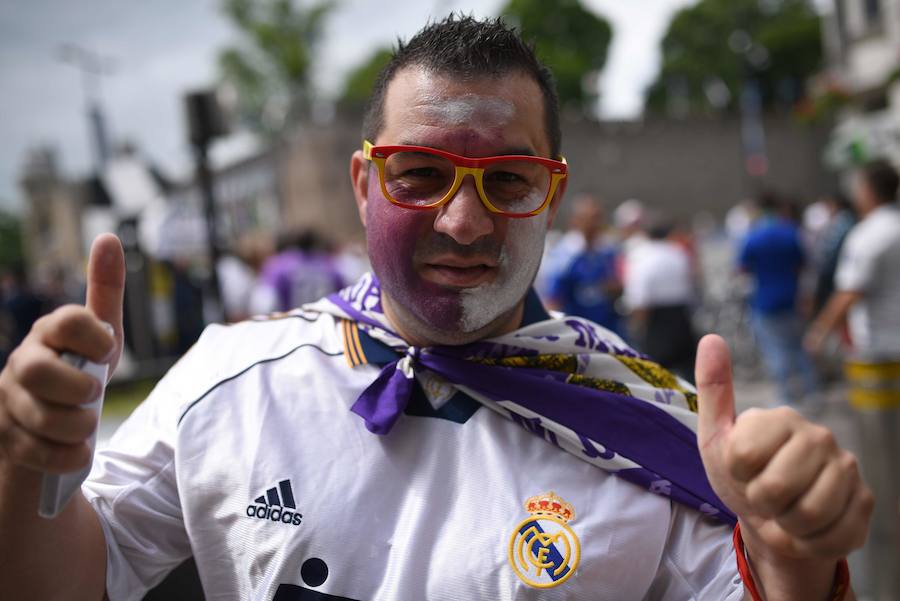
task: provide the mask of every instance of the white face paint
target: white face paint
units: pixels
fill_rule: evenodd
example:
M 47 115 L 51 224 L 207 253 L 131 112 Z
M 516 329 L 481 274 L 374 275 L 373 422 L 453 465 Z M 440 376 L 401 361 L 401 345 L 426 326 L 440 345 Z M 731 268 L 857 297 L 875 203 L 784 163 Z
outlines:
M 460 321 L 460 329 L 464 332 L 472 332 L 484 327 L 500 316 L 510 311 L 523 299 L 537 272 L 542 257 L 550 212 L 545 210 L 537 216 L 519 219 L 511 219 L 498 263 L 498 274 L 494 280 L 462 292 L 462 313 Z
M 448 125 L 456 126 L 471 123 L 490 123 L 496 125 L 502 125 L 511 120 L 515 113 L 515 106 L 509 101 L 493 96 L 484 96 L 471 93 L 460 96 L 445 97 L 439 94 L 429 94 L 424 99 L 423 112 L 427 118 Z

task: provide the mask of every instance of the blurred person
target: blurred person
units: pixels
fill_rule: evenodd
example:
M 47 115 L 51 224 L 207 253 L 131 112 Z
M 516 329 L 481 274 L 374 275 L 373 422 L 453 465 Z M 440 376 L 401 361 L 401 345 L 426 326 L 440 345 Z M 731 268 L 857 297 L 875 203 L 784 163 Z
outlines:
M 553 287 L 554 283 L 575 257 L 585 249 L 585 239 L 578 224 L 578 217 L 574 210 L 569 216 L 565 229 L 562 233 L 555 229 L 549 230 L 545 240 L 545 248 L 534 284 L 535 288 L 542 300 L 552 303 Z M 583 199 L 593 202 L 593 196 L 586 193 L 576 195 L 575 205 Z
M 37 319 L 48 310 L 47 299 L 33 290 L 28 282 L 24 266 L 20 265 L 15 265 L 6 271 L 0 273 L 0 303 L 2 303 L 2 312 L 6 315 L 8 332 L 7 337 L 8 351 L 21 344 Z M 5 357 L 5 353 L 0 353 L 0 357 Z
M 176 336 L 175 353 L 179 356 L 188 351 L 197 341 L 200 337 L 206 324 L 204 316 L 204 296 L 203 283 L 194 273 L 190 257 L 180 256 L 164 263 L 169 267 L 172 278 L 172 302 L 174 307 L 175 327 Z
M 646 209 L 641 201 L 637 199 L 628 199 L 620 204 L 614 211 L 612 220 L 618 253 L 616 264 L 617 276 L 620 282 L 626 280 L 628 267 L 629 256 L 647 240 L 645 230 Z
M 696 289 L 689 256 L 679 244 L 669 239 L 673 227 L 664 217 L 656 216 L 647 226 L 647 242 L 634 250 L 630 257 L 624 285 L 623 299 L 630 312 L 629 322 L 631 337 L 636 347 L 651 356 L 662 365 L 689 381 L 693 380 L 697 340 L 691 317 L 691 306 L 695 298 Z
M 624 201 L 616 207 L 613 213 L 613 224 L 623 241 L 635 235 L 644 235 L 643 226 L 646 213 L 645 207 L 640 200 L 632 198 Z
M 331 243 L 321 234 L 312 228 L 298 228 L 282 232 L 276 244 L 276 253 L 264 262 L 258 277 L 258 283 L 250 300 L 252 312 L 258 314 L 287 311 L 318 299 L 343 287 L 345 283 L 333 259 Z
M 743 243 L 753 223 L 756 219 L 758 214 L 758 208 L 752 199 L 745 199 L 732 206 L 727 212 L 724 221 L 724 226 L 727 237 L 735 249 L 739 249 Z
M 233 323 L 249 318 L 253 313 L 251 306 L 252 299 L 257 286 L 258 275 L 265 261 L 271 254 L 267 244 L 267 237 L 258 233 L 250 233 L 242 235 L 233 251 L 223 253 L 217 266 L 217 273 L 221 290 L 224 313 L 226 322 Z
M 849 454 L 837 447 L 828 431 L 783 408 L 736 415 L 727 346 L 721 338 L 709 336 L 698 347 L 697 392 L 605 329 L 582 318 L 549 316 L 531 288 L 546 235 L 564 192 L 568 169 L 561 153 L 559 105 L 550 74 L 523 40 L 500 20 L 452 16 L 430 24 L 398 48 L 378 79 L 364 119 L 362 148 L 350 157 L 350 176 L 374 271 L 340 293 L 285 315 L 208 328 L 200 342 L 174 366 L 96 458 L 92 475 L 59 517 L 46 521 L 35 515 L 42 471 L 65 472 L 87 464 L 91 412 L 71 410 L 98 391 L 87 375 L 71 370 L 56 354 L 66 349 L 115 366 L 121 342 L 124 260 L 119 240 L 107 234 L 92 247 L 87 307 L 68 306 L 37 323 L 0 379 L 0 582 L 18 598 L 135 598 L 192 554 L 209 599 L 660 599 L 758 600 L 763 589 L 767 600 L 852 599 L 844 556 L 864 541 L 872 499 Z
M 337 252 L 334 256 L 334 264 L 343 282 L 351 282 L 356 281 L 372 268 L 366 255 L 366 250 L 364 244 L 354 241 L 342 244 Z
M 838 330 L 846 318 L 852 347 L 845 364 L 850 405 L 855 408 L 861 429 L 863 471 L 873 486 L 876 497 L 872 539 L 868 548 L 875 578 L 875 589 L 879 599 L 900 599 L 900 525 L 896 516 L 900 499 L 900 208 L 897 203 L 898 172 L 887 162 L 879 161 L 866 165 L 855 174 L 852 199 L 860 218 L 859 223 L 852 227 L 841 249 L 834 280 L 835 291 L 809 328 L 805 342 L 811 352 L 820 353 L 829 334 Z
M 603 239 L 604 219 L 602 207 L 597 199 L 587 194 L 576 198 L 571 217 L 572 232 L 577 232 L 582 243 L 582 250 L 572 256 L 567 266 L 562 269 L 551 283 L 548 306 L 559 309 L 567 314 L 584 317 L 620 335 L 623 331 L 615 304 L 622 291 L 622 286 L 616 275 L 617 249 Z
M 815 367 L 803 346 L 803 324 L 798 312 L 798 286 L 805 259 L 798 229 L 794 223 L 784 218 L 783 208 L 774 192 L 762 193 L 758 203 L 760 214 L 751 227 L 743 243 L 738 260 L 739 268 L 751 277 L 754 287 L 750 300 L 751 324 L 763 362 L 777 387 L 780 402 L 798 406 L 803 400 L 814 401 L 819 389 L 819 382 Z
M 824 212 L 824 221 L 814 241 L 814 251 L 816 271 L 813 300 L 814 314 L 818 314 L 822 310 L 834 291 L 834 281 L 841 249 L 848 234 L 856 223 L 856 219 L 850 201 L 838 192 L 827 196 L 821 200 L 821 205 Z

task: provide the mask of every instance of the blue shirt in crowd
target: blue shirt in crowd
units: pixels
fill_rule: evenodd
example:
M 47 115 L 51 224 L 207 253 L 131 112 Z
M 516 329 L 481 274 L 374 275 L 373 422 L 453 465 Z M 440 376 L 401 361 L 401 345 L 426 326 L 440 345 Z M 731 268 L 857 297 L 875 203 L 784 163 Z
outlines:
M 575 256 L 568 266 L 551 284 L 551 295 L 560 303 L 563 313 L 584 317 L 621 335 L 619 317 L 614 307 L 615 299 L 610 296 L 606 289 L 609 282 L 617 280 L 616 267 L 617 250 L 612 247 L 607 246 L 599 248 L 585 250 Z
M 800 273 L 804 260 L 804 255 L 797 227 L 786 220 L 769 217 L 762 217 L 752 228 L 745 239 L 739 258 L 740 267 L 754 278 L 755 288 L 750 303 L 752 308 L 759 313 L 772 314 L 794 310 Z

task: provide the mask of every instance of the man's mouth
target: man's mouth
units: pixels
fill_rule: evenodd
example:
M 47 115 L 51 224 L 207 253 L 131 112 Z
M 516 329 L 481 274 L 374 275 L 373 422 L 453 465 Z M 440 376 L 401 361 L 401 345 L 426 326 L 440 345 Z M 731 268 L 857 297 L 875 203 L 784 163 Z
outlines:
M 445 286 L 463 288 L 474 287 L 493 279 L 497 267 L 494 263 L 448 260 L 440 260 L 432 262 L 427 262 L 422 265 L 421 274 L 423 278 L 434 283 Z

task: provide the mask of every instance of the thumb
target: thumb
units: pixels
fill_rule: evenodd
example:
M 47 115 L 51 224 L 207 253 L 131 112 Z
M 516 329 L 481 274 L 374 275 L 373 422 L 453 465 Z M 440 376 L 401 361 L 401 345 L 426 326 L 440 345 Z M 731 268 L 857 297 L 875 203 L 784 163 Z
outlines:
M 735 419 L 735 413 L 730 354 L 727 344 L 720 336 L 712 334 L 704 337 L 698 345 L 695 374 L 698 397 L 698 439 L 702 450 L 705 443 L 729 430 Z
M 102 234 L 95 239 L 91 248 L 88 266 L 86 301 L 87 308 L 101 320 L 110 324 L 113 328 L 118 349 L 122 349 L 123 333 L 123 304 L 125 280 L 125 261 L 122 246 L 118 238 L 112 234 Z M 110 374 L 117 363 L 118 353 L 110 366 Z

